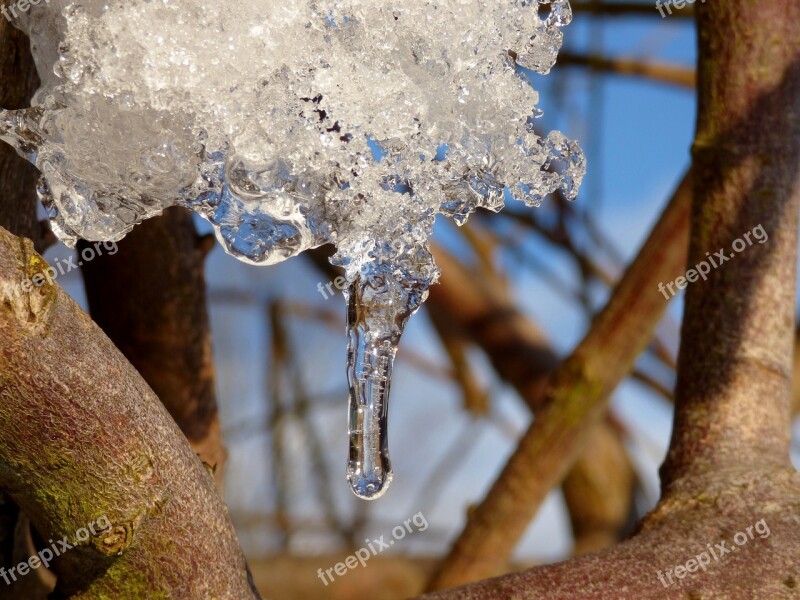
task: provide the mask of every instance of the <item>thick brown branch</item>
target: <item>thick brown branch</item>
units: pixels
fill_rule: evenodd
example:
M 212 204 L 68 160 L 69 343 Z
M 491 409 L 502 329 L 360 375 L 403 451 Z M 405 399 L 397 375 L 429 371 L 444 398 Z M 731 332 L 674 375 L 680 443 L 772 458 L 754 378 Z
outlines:
M 198 236 L 190 213 L 181 208 L 170 208 L 164 214 L 137 226 L 118 246 L 112 255 L 102 244 L 96 247 L 103 254 L 89 261 L 82 259 L 82 267 L 91 316 L 144 378 L 166 407 L 203 461 L 217 469 L 215 473 L 219 482 L 224 458 L 216 406 L 211 336 L 207 309 L 204 270 L 206 250 L 203 239 Z M 87 242 L 78 248 L 91 252 L 95 245 Z
M 37 246 L 41 246 L 40 227 L 36 217 L 37 203 L 35 189 L 38 172 L 34 167 L 18 156 L 10 146 L 0 141 L 0 225 L 16 235 L 30 238 Z M 30 105 L 29 101 L 39 82 L 29 47 L 29 39 L 4 19 L 0 19 L 0 101 L 0 107 L 10 109 L 24 108 Z M 10 497 L 3 494 L 0 498 L 0 546 L 2 550 L 0 557 L 0 566 L 11 567 L 18 556 L 13 550 L 19 547 L 21 542 L 15 532 L 24 533 L 26 539 L 30 537 L 29 522 Z M 9 585 L 0 586 L 0 599 L 26 597 L 33 599 L 43 598 L 53 587 L 42 584 L 42 578 L 32 578 L 24 582 L 13 582 Z M 6 4 L 0 0 L 0 5 Z
M 2 298 L 0 308 L 0 484 L 23 509 L 44 539 L 66 539 L 76 547 L 57 558 L 58 592 L 73 598 L 257 598 L 248 581 L 246 566 L 225 509 L 212 480 L 155 394 L 104 334 L 58 286 L 46 284 Z M 47 265 L 33 250 L 31 244 L 0 229 L 0 286 L 14 286 L 43 272 Z M 110 533 L 97 533 L 82 543 L 76 537 L 78 531 L 106 515 L 113 526 Z
M 529 600 L 547 599 L 570 600 L 619 600 L 794 599 L 800 584 L 800 569 L 797 562 L 799 528 L 796 516 L 800 510 L 800 480 L 784 472 L 739 481 L 732 485 L 709 485 L 702 496 L 689 504 L 669 506 L 670 516 L 638 533 L 635 538 L 601 552 L 425 596 L 425 600 L 508 600 L 514 598 Z M 729 553 L 715 559 L 710 550 L 723 544 Z M 709 560 L 706 569 L 700 570 L 696 556 L 704 554 Z M 745 535 L 748 541 L 740 547 L 733 540 L 737 534 Z M 694 560 L 693 571 L 686 571 L 686 564 Z M 679 578 L 674 574 L 678 566 L 684 569 Z M 749 527 L 753 538 L 746 533 Z
M 735 467 L 746 468 L 773 461 L 788 466 L 792 361 L 794 345 L 794 306 L 799 187 L 796 170 L 800 164 L 800 12 L 796 3 L 753 3 L 739 0 L 710 5 L 698 12 L 701 65 L 699 84 L 700 109 L 694 152 L 695 175 L 690 265 L 725 256 L 726 261 L 687 291 L 676 395 L 676 419 L 669 456 L 661 472 L 666 488 L 679 479 Z

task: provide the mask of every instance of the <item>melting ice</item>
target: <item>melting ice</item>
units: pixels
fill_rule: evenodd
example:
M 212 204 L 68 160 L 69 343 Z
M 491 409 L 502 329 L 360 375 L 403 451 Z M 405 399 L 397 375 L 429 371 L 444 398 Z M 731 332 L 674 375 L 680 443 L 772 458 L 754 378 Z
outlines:
M 521 67 L 545 75 L 554 64 L 571 11 L 567 0 L 403 0 L 214 0 L 134 0 L 123 2 L 50 0 L 22 15 L 18 25 L 29 34 L 42 83 L 29 110 L 0 111 L 0 137 L 41 170 L 39 194 L 58 236 L 67 244 L 88 240 L 119 240 L 138 223 L 172 205 L 188 206 L 210 221 L 226 251 L 249 263 L 269 265 L 328 242 L 338 247 L 332 262 L 345 268 L 348 281 L 349 480 L 356 495 L 370 500 L 381 496 L 391 480 L 386 421 L 393 360 L 405 323 L 424 301 L 439 273 L 427 246 L 436 213 L 450 216 L 461 225 L 477 207 L 500 211 L 506 192 L 532 207 L 557 190 L 574 199 L 586 168 L 580 147 L 557 131 L 541 138 L 532 128 L 538 95 L 518 74 Z

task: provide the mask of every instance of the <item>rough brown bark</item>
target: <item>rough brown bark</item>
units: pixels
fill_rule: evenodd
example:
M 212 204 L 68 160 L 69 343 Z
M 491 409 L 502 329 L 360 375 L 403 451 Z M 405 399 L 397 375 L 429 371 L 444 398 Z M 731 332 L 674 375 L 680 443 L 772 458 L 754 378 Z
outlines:
M 41 229 L 37 219 L 37 203 L 35 187 L 39 172 L 26 161 L 19 157 L 11 147 L 0 141 L 0 227 L 4 227 L 16 235 L 26 237 L 39 247 L 42 242 Z M 11 109 L 23 108 L 30 105 L 29 100 L 39 83 L 27 38 L 4 19 L 0 19 L 0 107 Z M 29 521 L 12 499 L 3 493 L 0 499 L 1 508 L 0 527 L 0 565 L 9 568 L 28 556 L 21 556 L 20 549 L 31 536 Z M 0 599 L 25 597 L 34 600 L 45 597 L 52 589 L 51 577 L 41 570 L 22 581 L 0 586 Z
M 739 2 L 737 7 L 698 12 L 701 54 L 698 128 L 693 150 L 696 200 L 692 213 L 693 232 L 689 264 L 693 265 L 707 259 L 706 253 L 723 249 L 730 261 L 711 271 L 707 282 L 699 282 L 687 295 L 676 394 L 676 421 L 668 458 L 662 470 L 662 482 L 667 488 L 680 477 L 695 476 L 730 466 L 750 468 L 767 460 L 786 466 L 789 461 L 791 376 L 793 363 L 796 230 L 798 204 L 797 175 L 800 153 L 800 111 L 799 46 L 800 26 L 789 27 L 771 22 L 800 16 L 796 2 L 779 9 L 780 3 Z M 735 255 L 731 244 L 760 224 L 770 238 Z M 736 9 L 749 10 L 760 29 Z
M 0 484 L 27 514 L 44 539 L 66 539 L 77 547 L 64 553 L 53 566 L 58 576 L 58 593 L 75 598 L 257 598 L 248 580 L 245 562 L 223 504 L 208 473 L 154 393 L 97 326 L 58 286 L 46 284 L 2 301 L 0 315 Z M 44 271 L 46 264 L 33 250 L 31 244 L 0 229 L 0 284 L 13 286 Z M 113 525 L 111 532 L 93 534 L 87 542 L 77 542 L 76 533 L 105 514 Z
M 49 286 L 4 303 L 0 311 L 2 358 L 0 362 L 1 427 L 0 483 L 29 514 L 43 539 L 75 538 L 75 532 L 95 520 L 102 508 L 116 526 L 112 535 L 81 545 L 53 566 L 60 576 L 58 592 L 83 597 L 194 597 L 209 594 L 255 597 L 247 581 L 246 568 L 224 508 L 184 447 L 185 443 L 153 402 L 152 393 L 113 347 L 61 291 Z M 17 234 L 41 242 L 35 207 L 36 169 L 18 157 L 10 147 L 0 143 L 0 223 Z M 0 107 L 23 108 L 38 83 L 25 36 L 0 18 Z M 15 285 L 45 264 L 28 247 L 2 231 L 2 284 Z M 6 501 L 3 522 L 3 557 L 6 568 L 34 554 L 27 517 L 15 526 L 17 509 Z M 46 571 L 40 569 L 1 589 L 16 598 L 44 598 L 45 588 L 36 581 L 47 577 Z M 81 336 L 70 338 L 69 332 L 52 333 L 59 316 L 69 321 L 77 320 Z M 113 396 L 103 397 L 102 385 L 116 386 L 117 396 L 125 395 L 124 385 L 133 382 L 126 398 L 115 405 Z M 110 556 L 108 542 L 123 545 L 121 557 Z M 92 375 L 109 378 L 97 388 L 89 390 Z M 92 346 L 82 357 L 81 342 Z M 110 353 L 112 366 L 100 366 Z M 142 413 L 148 416 L 141 423 L 134 418 Z M 64 310 L 50 311 L 59 302 Z M 126 550 L 136 540 L 136 550 Z M 84 451 L 95 443 L 96 450 Z
M 606 308 L 596 317 L 588 334 L 572 354 L 553 374 L 546 389 L 544 406 L 484 500 L 469 514 L 466 526 L 431 584 L 431 589 L 443 589 L 501 573 L 517 543 L 549 491 L 562 481 L 585 447 L 588 435 L 603 418 L 610 394 L 630 371 L 636 358 L 646 346 L 668 303 L 657 290 L 658 282 L 672 280 L 685 268 L 688 234 L 687 226 L 691 193 L 690 178 L 686 177 L 634 262 L 622 278 Z
M 732 0 L 697 5 L 700 47 L 699 92 L 700 101 L 691 243 L 691 259 L 702 258 L 761 223 L 770 235 L 770 243 L 753 247 L 718 269 L 707 282 L 694 283 L 688 290 L 677 388 L 675 430 L 663 471 L 664 497 L 632 539 L 604 552 L 430 596 L 437 598 L 655 598 L 796 598 L 800 580 L 800 478 L 788 461 L 788 425 L 794 314 L 797 212 L 800 187 L 796 173 L 800 158 L 800 5 L 793 1 Z M 686 571 L 667 585 L 658 578 L 723 541 L 736 549 L 718 558 L 703 572 Z M 731 539 L 763 520 L 769 532 L 736 546 Z
M 107 251 L 90 261 L 81 261 L 91 316 L 138 371 L 164 404 L 203 461 L 214 468 L 216 480 L 221 483 L 224 455 L 217 412 L 210 326 L 206 301 L 204 259 L 214 240 L 198 236 L 190 212 L 179 208 L 172 208 L 138 226 L 121 242 L 113 256 Z M 92 248 L 93 244 L 85 241 L 78 249 Z

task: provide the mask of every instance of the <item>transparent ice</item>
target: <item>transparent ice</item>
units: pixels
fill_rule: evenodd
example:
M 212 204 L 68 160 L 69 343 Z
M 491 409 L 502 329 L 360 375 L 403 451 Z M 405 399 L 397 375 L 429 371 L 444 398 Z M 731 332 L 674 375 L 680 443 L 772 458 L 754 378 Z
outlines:
M 386 416 L 393 361 L 406 321 L 421 305 L 439 274 L 428 247 L 435 215 L 444 213 L 461 225 L 479 207 L 499 212 L 507 194 L 533 207 L 559 189 L 569 200 L 575 197 L 586 168 L 580 146 L 557 131 L 541 138 L 533 129 L 538 96 L 520 70 L 546 74 L 554 64 L 571 11 L 567 0 L 403 0 L 133 0 L 124 2 L 48 0 L 20 16 L 17 24 L 29 34 L 42 83 L 29 110 L 0 111 L 0 137 L 41 170 L 39 194 L 58 236 L 70 246 L 78 240 L 120 240 L 134 225 L 172 205 L 188 206 L 210 222 L 227 251 L 248 263 L 270 265 L 329 242 L 338 247 L 332 262 L 345 268 L 348 284 L 349 480 L 356 495 L 371 500 L 383 494 L 392 478 L 387 446 Z

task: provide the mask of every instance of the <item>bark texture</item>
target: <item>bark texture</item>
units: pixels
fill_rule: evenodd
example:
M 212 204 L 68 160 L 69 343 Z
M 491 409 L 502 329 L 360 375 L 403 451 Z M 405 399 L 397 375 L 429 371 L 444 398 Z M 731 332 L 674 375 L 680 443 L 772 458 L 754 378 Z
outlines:
M 0 142 L 0 225 L 16 235 L 28 238 L 39 248 L 42 243 L 42 229 L 36 217 L 37 212 L 36 185 L 39 172 L 5 143 Z M 30 105 L 29 100 L 39 83 L 29 46 L 28 38 L 4 19 L 0 19 L 0 107 L 11 109 L 25 108 Z M 0 498 L 0 566 L 9 568 L 30 556 L 29 547 L 31 538 L 30 521 L 11 498 L 4 493 Z M 0 585 L 0 599 L 10 598 L 43 599 L 52 589 L 52 575 L 41 568 L 34 574 L 8 585 Z
M 52 567 L 58 576 L 57 594 L 64 598 L 236 598 L 258 598 L 249 581 L 246 565 L 224 505 L 211 478 L 155 394 L 96 325 L 58 286 L 45 284 L 0 303 L 0 486 L 15 500 L 44 539 L 66 539 L 74 548 L 61 555 Z M 29 243 L 0 229 L 0 285 L 14 285 L 44 271 L 46 264 Z M 113 527 L 81 541 L 77 533 L 106 515 Z
M 739 1 L 708 11 L 698 11 L 701 56 L 698 128 L 693 150 L 696 201 L 693 206 L 690 266 L 701 262 L 722 249 L 728 260 L 687 293 L 676 393 L 677 417 L 668 459 L 662 470 L 662 482 L 667 488 L 679 478 L 698 475 L 728 466 L 750 469 L 770 460 L 788 466 L 790 435 L 790 407 L 794 341 L 795 254 L 797 245 L 798 175 L 800 136 L 800 26 L 783 24 L 800 16 L 797 3 Z M 769 237 L 762 243 L 754 239 L 737 253 L 733 245 L 760 225 Z

